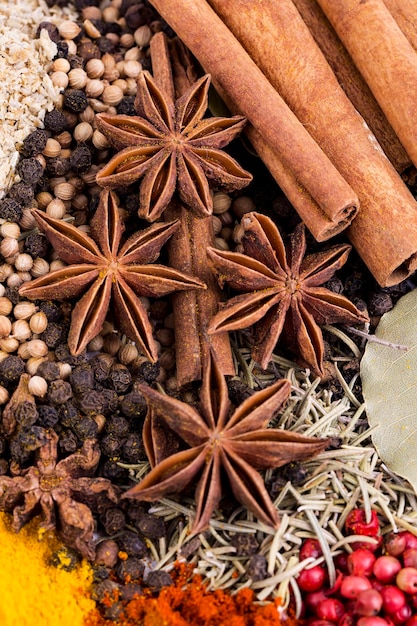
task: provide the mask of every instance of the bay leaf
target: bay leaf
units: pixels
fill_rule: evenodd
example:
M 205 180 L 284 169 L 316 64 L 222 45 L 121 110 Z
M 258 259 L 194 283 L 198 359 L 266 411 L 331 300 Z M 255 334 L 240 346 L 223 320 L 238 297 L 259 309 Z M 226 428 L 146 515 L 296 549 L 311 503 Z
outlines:
M 391 311 L 382 316 L 375 332 L 376 337 L 384 341 L 409 347 L 407 351 L 374 342 L 368 342 L 360 367 L 363 392 L 369 424 L 375 428 L 371 436 L 374 445 L 387 467 L 400 476 L 407 479 L 417 493 L 417 288 L 401 298 Z

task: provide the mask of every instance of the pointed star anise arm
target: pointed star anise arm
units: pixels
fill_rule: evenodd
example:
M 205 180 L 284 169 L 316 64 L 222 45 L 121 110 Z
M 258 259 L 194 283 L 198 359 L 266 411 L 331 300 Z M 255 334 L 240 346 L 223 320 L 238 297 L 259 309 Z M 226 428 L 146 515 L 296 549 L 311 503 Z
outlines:
M 222 481 L 227 476 L 227 483 L 237 499 L 246 506 L 264 523 L 276 527 L 279 522 L 278 514 L 267 492 L 262 478 L 257 470 L 280 466 L 291 461 L 308 459 L 326 448 L 329 441 L 306 437 L 298 434 L 266 427 L 288 397 L 291 386 L 290 381 L 282 380 L 252 395 L 234 411 L 228 396 L 226 381 L 212 355 L 206 364 L 201 390 L 199 410 L 145 385 L 140 385 L 140 390 L 147 400 L 148 408 L 143 434 L 147 453 L 152 465 L 151 473 L 122 496 L 148 501 L 158 500 L 167 494 L 179 492 L 196 482 L 196 510 L 192 533 L 199 532 L 206 527 L 224 492 Z M 167 426 L 188 445 L 187 449 L 171 454 L 166 444 L 160 422 Z
M 226 191 L 240 189 L 248 184 L 252 177 L 231 157 L 221 150 L 240 133 L 246 120 L 239 116 L 228 118 L 203 118 L 208 106 L 209 75 L 204 76 L 193 84 L 174 104 L 170 102 L 148 72 L 144 71 L 138 76 L 138 88 L 135 103 L 136 116 L 98 114 L 97 125 L 116 149 L 120 150 L 98 173 L 97 182 L 102 186 L 114 189 L 131 184 L 141 178 L 139 215 L 149 221 L 154 221 L 160 217 L 176 190 L 182 202 L 200 217 L 210 216 L 213 208 L 209 182 Z
M 68 344 L 73 355 L 79 354 L 101 330 L 110 304 L 114 305 L 115 316 L 121 332 L 137 343 L 145 355 L 153 361 L 157 361 L 157 350 L 148 316 L 139 296 L 160 297 L 179 290 L 205 289 L 204 283 L 177 270 L 161 265 L 152 265 L 160 253 L 162 247 L 178 228 L 179 222 L 155 224 L 133 235 L 120 247 L 124 227 L 120 218 L 116 198 L 112 192 L 105 190 L 101 193 L 98 208 L 90 223 L 91 237 L 70 224 L 51 218 L 40 211 L 35 210 L 34 215 L 39 228 L 47 237 L 61 258 L 71 264 L 23 285 L 19 293 L 31 299 L 67 299 L 82 296 L 73 308 Z
M 323 364 L 324 346 L 320 325 L 331 323 L 353 324 L 366 322 L 369 317 L 358 309 L 346 297 L 332 292 L 321 285 L 332 277 L 337 270 L 346 262 L 351 246 L 339 245 L 305 257 L 306 245 L 304 224 L 298 225 L 291 237 L 286 249 L 278 229 L 268 217 L 250 212 L 242 220 L 244 231 L 242 242 L 244 254 L 217 250 L 209 247 L 208 258 L 220 284 L 226 283 L 233 289 L 241 293 L 222 304 L 219 311 L 210 322 L 209 333 L 215 334 L 221 332 L 241 329 L 253 326 L 254 336 L 252 356 L 263 368 L 267 367 L 274 349 L 281 334 L 293 352 L 298 354 L 303 365 L 308 365 L 316 374 L 323 375 Z

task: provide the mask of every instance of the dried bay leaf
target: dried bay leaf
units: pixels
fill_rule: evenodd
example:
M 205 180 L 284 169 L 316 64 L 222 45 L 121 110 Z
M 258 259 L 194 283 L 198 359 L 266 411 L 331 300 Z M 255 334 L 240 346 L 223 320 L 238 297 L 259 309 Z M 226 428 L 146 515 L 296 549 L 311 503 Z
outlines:
M 414 290 L 399 300 L 393 310 L 383 315 L 375 333 L 376 337 L 384 341 L 407 346 L 407 351 L 373 342 L 368 343 L 361 364 L 361 378 L 369 423 L 371 427 L 376 427 L 372 434 L 372 440 L 380 456 L 388 468 L 409 481 L 417 493 L 417 290 Z

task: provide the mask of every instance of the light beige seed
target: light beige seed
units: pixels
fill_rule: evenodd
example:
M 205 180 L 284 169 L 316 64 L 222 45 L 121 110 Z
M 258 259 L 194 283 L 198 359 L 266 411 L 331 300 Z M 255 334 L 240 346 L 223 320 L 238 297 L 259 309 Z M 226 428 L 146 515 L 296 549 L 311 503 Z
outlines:
M 109 5 L 102 10 L 102 17 L 103 21 L 110 23 L 115 22 L 119 19 L 119 10 L 113 5 Z
M 126 48 L 130 48 L 134 45 L 135 41 L 133 35 L 129 33 L 123 33 L 125 34 L 121 35 L 120 40 L 119 42 L 121 47 Z
M 55 177 L 51 177 L 49 180 L 49 185 L 52 190 L 54 190 L 57 185 L 60 184 L 68 182 L 65 176 L 57 176 Z
M 5 293 L 5 286 L 2 284 L 0 284 L 0 297 L 3 297 Z
M 106 419 L 104 415 L 102 414 L 97 414 L 92 417 L 92 418 L 96 423 L 98 427 L 98 431 L 99 433 L 103 430 L 106 423 Z
M 32 276 L 35 278 L 46 275 L 49 271 L 49 263 L 44 259 L 39 257 L 34 259 L 34 262 L 31 271 Z
M 13 309 L 13 305 L 10 299 L 3 295 L 3 296 L 0 297 L 0 314 L 3 315 L 9 315 Z
M 104 150 L 110 147 L 110 143 L 106 136 L 100 131 L 96 130 L 93 132 L 92 141 L 93 145 L 99 150 Z M 94 179 L 95 181 L 95 176 Z
M 123 91 L 118 86 L 110 85 L 104 89 L 102 94 L 102 98 L 105 103 L 111 105 L 118 105 L 123 98 Z
M 137 78 L 140 73 L 142 70 L 142 66 L 140 62 L 132 60 L 133 61 L 128 61 L 124 63 L 124 73 L 126 77 L 135 78 Z
M 68 77 L 69 83 L 72 88 L 77 89 L 83 89 L 86 85 L 88 78 L 87 73 L 81 68 L 74 68 L 69 72 Z
M 0 234 L 4 237 L 9 237 L 13 239 L 18 239 L 21 233 L 21 231 L 19 225 L 13 222 L 5 222 L 1 225 L 0 230 Z
M 60 72 L 56 71 L 57 72 L 53 72 L 50 76 L 51 81 L 54 86 L 60 89 L 64 89 L 68 86 L 69 80 L 69 79 L 68 75 L 64 72 Z
M 213 214 L 221 214 L 227 211 L 230 207 L 232 203 L 232 200 L 228 194 L 221 192 L 216 192 L 213 197 Z
M 103 346 L 104 339 L 102 335 L 98 335 L 92 339 L 88 344 L 87 348 L 89 352 L 97 352 L 101 350 Z
M 18 275 L 22 281 L 23 282 L 29 282 L 32 280 L 32 276 L 30 272 L 31 271 L 20 271 L 19 270 Z
M 227 243 L 223 238 L 219 237 L 215 237 L 214 243 L 214 247 L 219 250 L 222 250 L 227 251 L 230 249 Z
M 60 145 L 59 151 L 56 152 L 56 154 L 47 156 L 58 156 L 60 153 L 60 149 L 63 148 L 69 148 L 72 142 L 72 138 L 71 134 L 67 131 L 63 131 L 58 135 L 56 137 L 56 140 Z M 47 145 L 47 147 L 50 140 L 48 138 Z M 55 141 L 55 139 L 52 139 L 52 141 Z
M 65 267 L 65 265 L 61 260 L 57 259 L 58 260 L 53 260 L 50 264 L 50 271 L 52 272 Z
M 76 192 L 75 187 L 71 184 L 67 182 L 61 182 L 54 187 L 54 193 L 56 197 L 62 200 L 71 200 L 75 196 Z
M 7 389 L 5 387 L 1 386 L 0 387 L 0 405 L 3 405 L 7 403 L 9 399 L 9 393 Z
M 23 209 L 21 220 L 20 218 L 19 223 L 19 224 L 22 230 L 26 231 L 35 228 L 36 224 L 35 220 L 31 212 L 30 208 Z M 1 280 L 1 273 L 0 275 L 0 282 Z
M 88 6 L 82 9 L 82 15 L 84 19 L 95 20 L 101 20 L 102 15 L 101 12 L 100 8 L 95 6 Z
M 14 264 L 16 269 L 20 272 L 28 272 L 32 269 L 33 263 L 33 259 L 29 254 L 25 253 L 22 253 L 17 256 Z
M 9 318 L 3 315 L 0 315 L 0 338 L 8 337 L 10 334 L 12 330 L 12 323 Z
M 27 345 L 29 353 L 32 357 L 42 357 L 47 355 L 48 351 L 48 347 L 45 342 L 39 339 L 32 339 Z
M 88 79 L 85 88 L 85 92 L 88 98 L 96 99 L 104 92 L 105 84 L 101 80 L 97 79 Z M 101 112 L 97 110 L 97 105 L 95 106 L 90 100 L 90 105 L 95 112 Z
M 27 321 L 22 319 L 20 319 L 13 322 L 11 331 L 11 335 L 20 342 L 26 341 L 28 339 L 32 336 L 32 332 Z
M 74 41 L 70 40 L 67 39 L 66 42 L 68 46 L 68 55 L 75 55 L 77 52 L 77 45 Z
M 19 253 L 19 245 L 18 241 L 14 238 L 10 237 L 4 237 L 0 244 L 0 252 L 2 256 L 6 258 L 11 257 Z
M 10 354 L 11 353 L 16 352 L 19 346 L 19 341 L 13 337 L 9 336 L 10 337 L 0 338 L 0 350 Z
M 16 319 L 28 319 L 39 309 L 35 304 L 31 302 L 27 302 L 23 301 L 16 304 L 13 309 L 13 314 Z
M 104 62 L 100 59 L 90 59 L 87 63 L 85 68 L 88 78 L 93 79 L 97 79 L 101 77 L 105 70 Z
M 66 212 L 66 208 L 64 202 L 58 198 L 54 198 L 47 206 L 45 211 L 47 215 L 55 219 L 62 219 Z
M 61 143 L 57 140 L 52 138 L 48 138 L 46 145 L 43 151 L 43 155 L 46 157 L 50 157 L 53 158 L 57 157 L 60 153 L 61 149 Z
M 41 209 L 45 209 L 49 203 L 53 200 L 53 197 L 49 192 L 43 191 L 36 195 L 36 200 L 38 203 L 38 207 Z
M 3 263 L 5 264 L 0 265 L 0 283 L 4 282 L 13 272 L 13 269 L 11 265 L 7 263 Z
M 143 58 L 144 54 L 142 50 L 139 47 L 135 46 L 125 52 L 124 59 L 125 62 L 134 61 L 138 61 Z
M 47 394 L 48 386 L 47 381 L 43 377 L 35 375 L 30 378 L 28 385 L 28 389 L 30 393 L 34 396 L 39 397 L 43 397 Z
M 94 23 L 87 19 L 83 22 L 83 25 L 86 33 L 90 38 L 95 39 L 99 38 L 101 35 L 100 31 L 98 29 L 94 24 Z
M 48 359 L 46 358 L 48 357 L 36 357 L 30 356 L 27 360 L 25 367 L 27 373 L 28 373 L 32 376 L 36 375 L 38 369 L 40 364 Z
M 48 323 L 48 319 L 46 315 L 43 311 L 38 311 L 30 318 L 29 322 L 29 326 L 32 332 L 36 334 L 40 334 L 40 333 L 44 332 L 47 327 Z
M 76 37 L 81 33 L 81 29 L 74 21 L 67 20 L 62 23 L 58 28 L 61 37 L 65 39 L 72 40 Z
M 152 36 L 152 32 L 149 26 L 143 25 L 138 28 L 134 33 L 134 39 L 137 45 L 142 48 L 148 45 Z
M 136 79 L 131 78 L 127 78 L 126 81 L 127 85 L 127 89 L 126 90 L 125 95 L 130 95 L 128 96 L 136 95 L 137 89 L 137 83 Z
M 112 83 L 112 86 L 116 86 L 120 88 L 124 94 L 127 88 L 127 81 L 121 78 L 120 78 L 118 79 Z M 117 111 L 116 112 L 117 114 Z
M 78 142 L 85 142 L 89 141 L 92 137 L 93 133 L 93 129 L 91 125 L 87 122 L 80 122 L 74 129 L 73 133 L 74 139 Z
M 86 209 L 88 205 L 88 199 L 86 195 L 82 194 L 77 194 L 72 201 L 72 206 L 74 209 L 78 211 L 82 211 Z
M 127 365 L 133 362 L 138 356 L 138 350 L 134 344 L 127 344 L 120 347 L 118 355 L 119 359 L 122 364 Z
M 112 333 L 105 336 L 103 346 L 103 350 L 109 354 L 109 355 L 113 356 L 117 354 L 120 348 L 121 342 L 120 338 L 116 334 Z
M 53 63 L 52 67 L 53 71 L 60 71 L 66 73 L 70 72 L 71 66 L 68 60 L 64 58 L 57 58 Z
M 57 364 L 59 368 L 60 372 L 60 377 L 62 380 L 66 380 L 70 377 L 72 370 L 72 366 L 68 363 L 58 362 Z
M 30 358 L 30 355 L 27 349 L 27 342 L 21 342 L 19 345 L 17 352 L 17 355 L 21 358 L 26 361 Z
M 94 110 L 89 106 L 87 106 L 85 110 L 80 113 L 79 116 L 80 121 L 89 123 L 90 124 L 94 123 L 95 115 Z

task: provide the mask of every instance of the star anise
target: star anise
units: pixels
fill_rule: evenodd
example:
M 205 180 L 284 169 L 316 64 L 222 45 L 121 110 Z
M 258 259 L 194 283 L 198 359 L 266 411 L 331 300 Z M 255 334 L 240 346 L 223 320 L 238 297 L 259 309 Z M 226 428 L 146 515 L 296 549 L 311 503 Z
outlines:
M 177 229 L 179 222 L 158 223 L 134 234 L 120 247 L 121 238 L 124 228 L 121 222 L 115 195 L 105 189 L 101 194 L 98 208 L 90 223 L 91 237 L 64 221 L 54 219 L 39 210 L 32 211 L 37 225 L 45 234 L 59 256 L 68 266 L 50 273 L 22 286 L 18 293 L 32 299 L 66 299 L 75 298 L 85 293 L 73 309 L 68 344 L 72 354 L 77 355 L 82 351 L 90 340 L 100 332 L 111 301 L 120 331 L 137 343 L 145 355 L 152 361 L 157 361 L 157 350 L 146 310 L 138 296 L 161 297 L 178 290 L 187 290 L 205 287 L 204 283 L 172 268 L 153 263 L 159 255 L 161 248 Z
M 192 530 L 194 534 L 205 528 L 224 491 L 222 483 L 225 479 L 237 500 L 246 506 L 265 524 L 277 527 L 279 523 L 278 513 L 269 496 L 258 470 L 281 466 L 291 461 L 308 459 L 323 450 L 328 444 L 328 440 L 312 438 L 277 428 L 266 428 L 289 395 L 291 384 L 289 380 L 281 380 L 270 386 L 255 393 L 234 410 L 228 396 L 227 384 L 214 359 L 210 357 L 204 371 L 199 410 L 181 401 L 163 394 L 145 385 L 138 386 L 147 401 L 149 410 L 145 422 L 143 434 L 146 451 L 153 469 L 140 483 L 121 496 L 147 501 L 157 500 L 167 494 L 182 491 L 197 479 L 196 500 L 197 506 Z M 169 448 L 167 426 L 188 445 L 187 449 L 168 455 Z
M 278 229 L 268 217 L 255 213 L 248 213 L 242 220 L 244 234 L 241 242 L 245 253 L 228 252 L 209 248 L 207 254 L 221 286 L 226 282 L 232 289 L 243 293 L 232 298 L 222 306 L 209 325 L 209 333 L 214 333 L 254 327 L 253 349 L 252 353 L 253 359 L 266 369 L 281 333 L 292 351 L 300 356 L 303 365 L 308 365 L 316 374 L 323 375 L 323 362 L 324 348 L 323 337 L 319 325 L 338 322 L 346 324 L 362 323 L 368 320 L 367 315 L 359 310 L 345 297 L 321 286 L 346 262 L 351 246 L 347 245 L 338 245 L 305 257 L 306 247 L 305 228 L 302 223 L 297 226 L 286 249 Z
M 40 512 L 42 517 L 41 527 L 49 530 L 56 528 L 62 536 L 66 544 L 77 550 L 83 556 L 91 560 L 94 558 L 95 552 L 93 541 L 94 522 L 91 510 L 87 505 L 76 500 L 92 501 L 104 496 L 114 505 L 118 503 L 118 494 L 108 479 L 91 477 L 99 461 L 100 453 L 98 443 L 93 439 L 87 439 L 80 450 L 57 462 L 57 447 L 58 437 L 54 431 L 47 433 L 47 442 L 39 449 L 35 466 L 22 470 L 18 476 L 0 476 L 0 509 L 13 513 L 12 529 L 17 532 L 32 518 Z
M 239 116 L 228 118 L 213 117 L 202 119 L 208 105 L 208 92 L 210 77 L 206 75 L 194 83 L 190 89 L 174 103 L 170 102 L 148 72 L 144 71 L 139 75 L 137 95 L 135 101 L 136 116 L 100 114 L 96 116 L 97 127 L 103 132 L 115 148 L 121 150 L 98 172 L 97 181 L 101 186 L 113 188 L 129 185 L 143 177 L 140 189 L 140 216 L 150 221 L 158 220 L 177 189 L 181 201 L 201 217 L 210 216 L 213 206 L 208 182 L 227 191 L 240 189 L 248 184 L 252 178 L 234 159 L 220 149 L 228 144 L 239 134 L 245 123 L 245 119 Z

